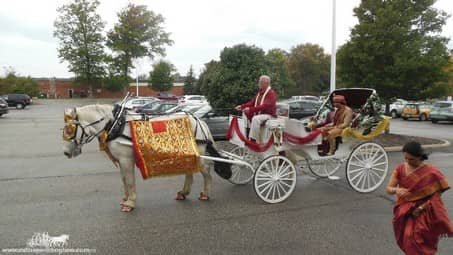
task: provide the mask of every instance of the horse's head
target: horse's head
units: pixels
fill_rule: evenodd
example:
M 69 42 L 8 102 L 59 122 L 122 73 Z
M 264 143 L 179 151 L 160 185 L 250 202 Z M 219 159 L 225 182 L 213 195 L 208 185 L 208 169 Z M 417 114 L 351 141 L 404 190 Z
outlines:
M 108 121 L 113 118 L 112 110 L 112 106 L 104 105 L 90 105 L 82 107 L 65 109 L 64 116 L 64 121 L 65 125 L 63 129 L 63 137 L 64 143 L 63 148 L 64 154 L 69 158 L 75 157 L 81 154 L 82 146 L 100 135 Z

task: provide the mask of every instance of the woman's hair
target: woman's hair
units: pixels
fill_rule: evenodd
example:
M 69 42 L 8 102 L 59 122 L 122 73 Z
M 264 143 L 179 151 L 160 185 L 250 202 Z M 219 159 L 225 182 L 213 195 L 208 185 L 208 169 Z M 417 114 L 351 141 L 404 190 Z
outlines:
M 403 146 L 403 152 L 405 152 L 412 155 L 413 156 L 420 158 L 423 160 L 427 160 L 428 159 L 428 155 L 424 150 L 421 145 L 421 144 L 415 141 L 410 141 Z

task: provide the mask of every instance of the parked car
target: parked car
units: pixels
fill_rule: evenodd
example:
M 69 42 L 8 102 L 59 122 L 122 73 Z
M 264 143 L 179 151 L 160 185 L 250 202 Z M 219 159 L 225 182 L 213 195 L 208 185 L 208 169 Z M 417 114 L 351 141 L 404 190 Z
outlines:
M 159 92 L 156 97 L 161 100 L 165 100 L 170 101 L 168 100 L 173 100 L 177 101 L 178 99 L 179 98 L 175 95 L 171 93 L 167 92 Z
M 422 103 L 407 103 L 403 108 L 401 117 L 405 120 L 406 120 L 410 118 L 416 118 L 422 121 L 427 121 L 430 117 L 431 108 L 430 105 Z
M 207 104 L 180 104 L 166 111 L 167 115 L 168 114 L 179 112 L 184 112 L 193 113 L 200 109 Z
M 1 116 L 8 113 L 8 104 L 4 99 L 0 98 L 0 116 Z
M 141 107 L 145 105 L 153 102 L 158 101 L 158 99 L 154 97 L 131 97 L 125 104 L 125 108 L 134 110 Z M 116 102 L 116 104 L 120 104 L 122 102 L 120 101 L 118 102 Z
M 432 123 L 436 123 L 439 121 L 453 121 L 453 101 L 438 101 L 432 107 L 430 116 Z
M 320 98 L 316 96 L 306 95 L 302 95 L 304 96 L 293 96 L 288 100 L 293 100 L 291 101 L 298 100 L 307 100 L 319 102 L 320 100 Z
M 166 114 L 166 111 L 177 106 L 177 102 L 175 101 L 157 101 L 147 104 L 142 107 L 136 109 L 136 112 L 141 113 L 153 115 L 151 114 Z
M 284 105 L 288 105 L 289 107 L 289 118 L 299 119 L 303 119 L 303 118 L 315 115 L 317 111 L 321 105 L 319 102 L 310 100 L 288 100 L 290 101 L 286 101 L 278 102 L 277 105 L 278 108 L 283 108 L 280 106 Z M 279 115 L 283 115 L 281 112 Z
M 408 103 L 406 100 L 402 99 L 398 99 L 392 103 L 389 108 L 389 113 L 390 113 L 392 118 L 396 118 L 401 116 L 404 105 Z M 385 104 L 383 108 L 385 111 Z
M 206 105 L 201 108 L 193 114 L 206 122 L 215 140 L 222 140 L 226 139 L 226 134 L 228 130 L 229 126 L 229 116 L 233 113 L 233 109 L 213 109 L 210 105 Z
M 32 100 L 30 96 L 26 94 L 7 94 L 2 96 L 6 102 L 7 102 L 8 106 L 15 107 L 18 109 L 22 109 L 31 104 L 32 102 Z
M 186 95 L 179 98 L 178 103 L 181 104 L 202 104 L 207 103 L 207 99 L 204 96 L 200 95 Z

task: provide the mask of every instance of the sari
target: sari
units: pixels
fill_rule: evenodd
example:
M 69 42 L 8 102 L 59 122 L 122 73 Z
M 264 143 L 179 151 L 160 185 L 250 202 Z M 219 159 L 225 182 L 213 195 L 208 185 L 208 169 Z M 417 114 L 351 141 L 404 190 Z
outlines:
M 443 174 L 434 166 L 430 165 L 426 165 L 418 169 L 411 173 L 407 174 L 405 168 L 405 164 L 401 164 L 395 169 L 399 187 L 408 189 L 410 193 L 406 198 L 399 197 L 394 207 L 393 229 L 398 246 L 408 255 L 435 254 L 440 237 L 445 236 L 453 237 L 453 224 L 450 222 L 446 208 L 441 199 L 441 193 L 448 189 L 449 186 Z M 424 203 L 424 209 L 417 217 L 412 215 L 413 211 Z

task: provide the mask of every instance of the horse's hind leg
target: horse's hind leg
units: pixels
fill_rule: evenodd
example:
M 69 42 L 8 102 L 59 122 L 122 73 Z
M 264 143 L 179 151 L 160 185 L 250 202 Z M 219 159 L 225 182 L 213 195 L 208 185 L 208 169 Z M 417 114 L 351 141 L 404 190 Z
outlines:
M 193 174 L 191 173 L 185 175 L 185 179 L 183 188 L 181 191 L 177 192 L 176 200 L 185 200 L 186 196 L 190 194 L 192 185 L 193 183 Z
M 202 164 L 201 175 L 202 173 L 204 183 L 203 188 L 203 192 L 200 193 L 200 195 L 199 200 L 206 201 L 210 199 L 211 190 L 212 186 L 212 177 L 210 173 L 210 164 Z

